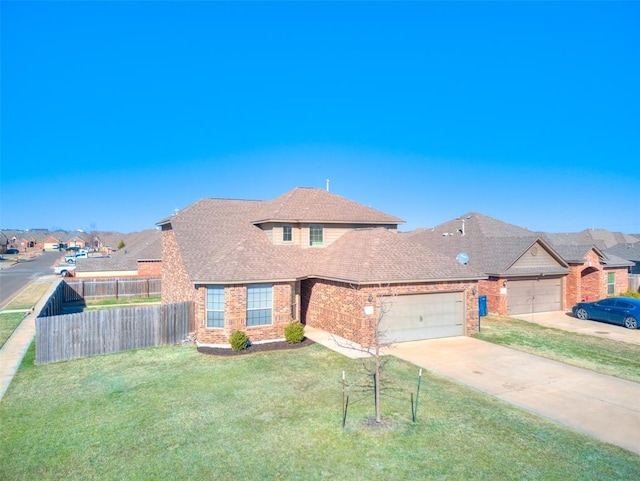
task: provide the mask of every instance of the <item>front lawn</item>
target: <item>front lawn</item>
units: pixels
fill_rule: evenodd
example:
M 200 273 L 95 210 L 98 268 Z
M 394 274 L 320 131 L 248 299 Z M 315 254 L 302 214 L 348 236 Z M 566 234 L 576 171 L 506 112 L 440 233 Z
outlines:
M 464 480 L 476 479 L 525 480 L 640 479 L 640 456 L 580 434 L 442 378 L 423 373 L 417 424 L 411 423 L 410 392 L 415 391 L 418 368 L 391 357 L 385 380 L 393 380 L 394 389 L 382 398 L 382 411 L 388 421 L 383 427 L 372 427 L 366 421 L 373 412 L 372 396 L 350 390 L 350 407 L 345 430 L 341 426 L 341 378 L 344 370 L 348 382 L 367 379 L 358 360 L 350 360 L 317 344 L 300 349 L 231 357 L 208 356 L 186 347 L 155 348 L 35 367 L 33 345 L 0 405 L 0 480 L 120 480 L 177 479 L 238 480 L 406 480 L 429 479 Z
M 0 349 L 11 336 L 16 328 L 20 325 L 25 316 L 23 312 L 16 312 L 12 313 L 4 313 L 0 314 Z
M 483 317 L 481 332 L 473 337 L 569 364 L 640 383 L 640 345 L 625 343 L 583 334 L 542 326 L 538 324 L 508 317 L 494 316 Z

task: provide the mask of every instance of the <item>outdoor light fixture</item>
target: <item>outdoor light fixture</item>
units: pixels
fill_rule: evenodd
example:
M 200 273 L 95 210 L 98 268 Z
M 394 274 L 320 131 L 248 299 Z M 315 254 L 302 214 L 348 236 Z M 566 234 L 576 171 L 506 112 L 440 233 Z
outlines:
M 507 280 L 504 280 L 503 283 L 503 287 L 506 287 L 507 285 Z
M 373 301 L 373 297 L 372 294 L 369 294 L 368 299 L 367 297 L 368 302 L 372 302 Z
M 476 296 L 475 295 L 477 294 L 477 290 L 476 287 L 473 287 L 472 291 L 472 295 Z

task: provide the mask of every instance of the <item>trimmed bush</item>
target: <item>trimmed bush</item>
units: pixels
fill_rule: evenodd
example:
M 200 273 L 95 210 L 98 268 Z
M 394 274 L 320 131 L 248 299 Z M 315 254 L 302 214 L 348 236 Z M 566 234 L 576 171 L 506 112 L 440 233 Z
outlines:
M 304 325 L 297 321 L 293 321 L 287 325 L 284 330 L 285 340 L 286 338 L 287 343 L 292 344 L 300 343 L 304 338 Z
M 239 351 L 243 350 L 250 345 L 249 338 L 244 332 L 239 330 L 236 330 L 232 332 L 229 340 L 231 347 L 235 351 Z

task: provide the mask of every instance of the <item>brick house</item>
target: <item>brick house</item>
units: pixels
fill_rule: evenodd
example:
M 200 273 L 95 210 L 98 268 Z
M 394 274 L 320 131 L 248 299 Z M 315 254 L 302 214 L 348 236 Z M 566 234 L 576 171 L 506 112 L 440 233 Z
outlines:
M 487 296 L 487 307 L 490 314 L 509 315 L 569 309 L 576 303 L 586 298 L 598 299 L 610 294 L 618 294 L 628 289 L 627 262 L 614 256 L 607 256 L 594 245 L 566 245 L 553 235 L 537 233 L 478 213 L 473 212 L 430 229 L 420 229 L 410 235 L 435 250 L 449 256 L 463 251 L 469 256 L 469 265 L 486 274 L 488 278 L 479 282 L 479 294 Z
M 293 320 L 334 333 L 357 343 L 368 344 L 378 321 L 389 342 L 467 334 L 477 331 L 477 284 L 483 275 L 449 257 L 436 253 L 396 230 L 402 220 L 321 189 L 296 188 L 270 201 L 203 199 L 159 223 L 162 230 L 162 299 L 164 303 L 194 301 L 196 323 L 193 327 L 199 343 L 206 345 L 227 344 L 233 330 L 244 330 L 253 343 L 282 339 L 285 326 Z
M 569 272 L 565 284 L 565 308 L 570 308 L 578 302 L 598 300 L 608 296 L 626 292 L 629 288 L 629 278 L 628 271 L 632 263 L 610 253 L 606 254 L 594 245 L 587 245 L 559 244 L 557 241 L 554 245 L 556 249 L 569 265 Z
M 111 277 L 162 277 L 162 252 L 160 231 L 155 228 L 143 231 L 121 236 L 121 240 L 125 243 L 125 247 L 112 253 L 110 257 L 100 256 L 91 256 L 87 258 L 80 258 L 76 260 L 76 267 L 75 276 L 84 278 Z

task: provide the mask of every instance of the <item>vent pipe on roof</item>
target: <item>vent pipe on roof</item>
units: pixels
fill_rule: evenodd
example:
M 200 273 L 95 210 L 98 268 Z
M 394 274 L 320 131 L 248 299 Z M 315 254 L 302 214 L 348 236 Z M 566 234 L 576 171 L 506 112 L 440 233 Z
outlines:
M 326 190 L 328 193 L 329 189 L 330 179 L 326 179 Z

